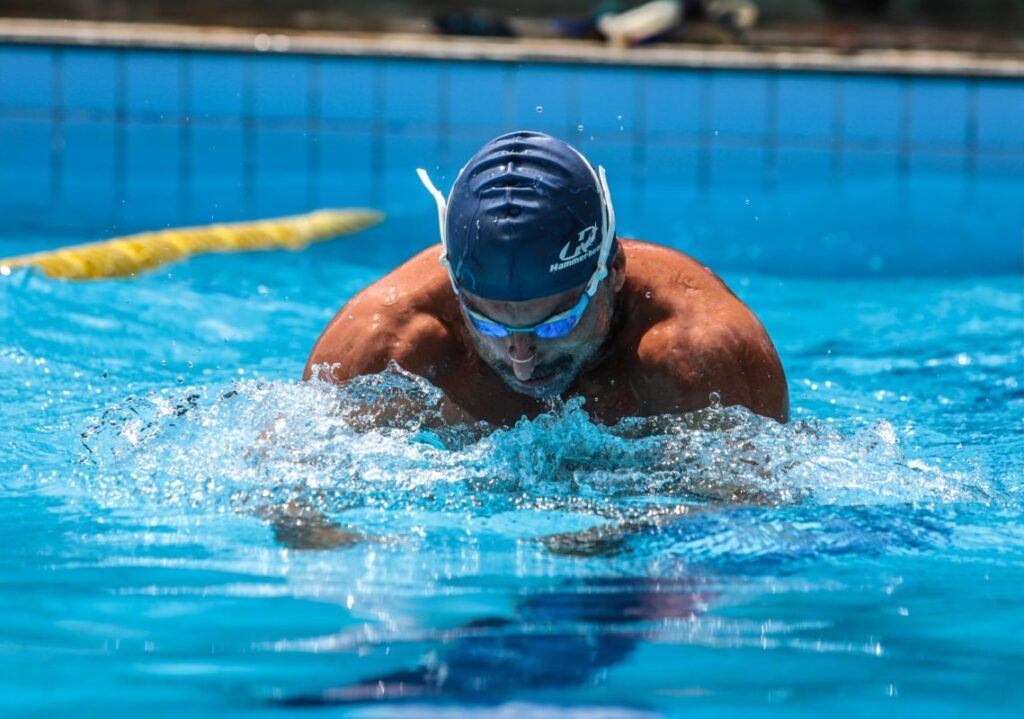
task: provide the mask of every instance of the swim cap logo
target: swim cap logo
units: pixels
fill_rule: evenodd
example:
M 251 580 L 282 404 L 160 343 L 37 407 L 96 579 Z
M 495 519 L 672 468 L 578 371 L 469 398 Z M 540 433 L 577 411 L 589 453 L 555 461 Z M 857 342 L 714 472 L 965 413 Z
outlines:
M 595 224 L 581 230 L 578 235 L 575 247 L 570 251 L 573 241 L 566 242 L 559 255 L 561 262 L 550 264 L 549 272 L 555 272 L 572 266 L 584 261 L 598 253 L 600 247 L 597 241 L 598 228 Z

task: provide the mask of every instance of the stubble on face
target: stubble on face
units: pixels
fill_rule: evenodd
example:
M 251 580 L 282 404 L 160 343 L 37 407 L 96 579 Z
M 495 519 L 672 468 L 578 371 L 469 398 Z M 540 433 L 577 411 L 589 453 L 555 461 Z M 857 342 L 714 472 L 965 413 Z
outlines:
M 600 343 L 591 349 L 587 347 L 584 354 L 564 354 L 535 367 L 532 373 L 532 379 L 547 379 L 541 386 L 531 386 L 517 379 L 511 365 L 497 357 L 481 354 L 484 360 L 506 384 L 513 391 L 541 400 L 552 399 L 566 391 L 596 352 Z
M 604 344 L 610 325 L 610 308 L 602 303 L 600 309 L 596 306 L 588 307 L 588 312 L 601 311 L 601 316 L 596 318 L 598 326 L 590 330 L 590 339 L 583 341 L 548 340 L 538 339 L 539 343 L 562 343 L 566 345 L 533 369 L 531 378 L 538 379 L 551 378 L 536 387 L 523 382 L 516 377 L 507 353 L 500 343 L 489 342 L 470 331 L 470 338 L 478 354 L 509 388 L 518 393 L 540 400 L 549 400 L 558 397 L 570 387 L 577 377 L 591 362 Z M 575 332 L 584 328 L 576 328 Z

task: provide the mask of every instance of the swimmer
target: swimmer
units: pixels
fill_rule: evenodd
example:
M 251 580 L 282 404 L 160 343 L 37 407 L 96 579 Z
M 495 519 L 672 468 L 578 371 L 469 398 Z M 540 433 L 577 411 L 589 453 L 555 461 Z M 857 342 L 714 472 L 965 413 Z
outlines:
M 716 395 L 724 406 L 739 405 L 784 423 L 788 418 L 788 385 L 775 348 L 757 318 L 708 267 L 671 248 L 615 236 L 615 216 L 605 175 L 570 145 L 543 133 L 514 131 L 489 142 L 467 162 L 446 199 L 421 169 L 420 176 L 438 204 L 441 243 L 420 253 L 352 298 L 331 321 L 309 355 L 304 375 L 342 384 L 358 376 L 381 372 L 393 361 L 406 371 L 424 377 L 445 393 L 444 416 L 449 421 L 508 425 L 548 410 L 552 400 L 583 396 L 585 409 L 595 421 L 611 424 L 626 417 L 684 413 L 706 408 Z

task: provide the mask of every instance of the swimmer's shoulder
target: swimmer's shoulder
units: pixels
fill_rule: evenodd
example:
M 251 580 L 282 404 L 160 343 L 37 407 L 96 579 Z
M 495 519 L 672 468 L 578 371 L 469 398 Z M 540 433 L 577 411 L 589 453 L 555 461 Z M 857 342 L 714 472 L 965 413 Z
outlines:
M 420 252 L 388 273 L 353 297 L 346 305 L 362 312 L 373 312 L 392 317 L 399 322 L 407 320 L 409 314 L 423 313 L 447 317 L 456 306 L 447 272 L 439 262 L 440 245 L 435 245 Z
M 706 330 L 712 334 L 722 324 L 735 330 L 760 330 L 760 323 L 749 309 L 711 269 L 690 256 L 672 248 L 636 240 L 620 239 L 626 254 L 626 279 L 623 289 L 625 301 L 635 314 L 647 318 L 649 326 L 662 325 L 661 329 L 671 326 L 690 332 Z
M 698 326 L 688 327 L 670 319 L 648 328 L 636 346 L 635 362 L 631 368 L 632 384 L 648 414 L 686 412 L 708 407 L 714 392 L 724 406 L 742 405 L 759 414 L 785 422 L 789 414 L 788 386 L 783 367 L 773 344 L 756 318 L 751 315 L 736 322 L 708 321 Z
M 640 374 L 639 385 L 646 388 L 652 402 L 665 402 L 664 411 L 689 410 L 692 406 L 672 405 L 682 393 L 696 393 L 681 404 L 696 403 L 704 407 L 710 390 L 718 392 L 724 404 L 742 404 L 761 414 L 784 420 L 788 414 L 788 392 L 785 377 L 775 347 L 757 317 L 712 270 L 691 257 L 670 248 L 639 241 L 623 241 L 626 252 L 626 299 L 637 315 L 645 319 L 636 344 L 637 369 Z
M 649 292 L 657 302 L 689 307 L 710 302 L 733 304 L 742 304 L 731 290 L 711 269 L 689 255 L 669 247 L 639 240 L 621 238 L 620 242 L 626 254 L 627 266 L 627 287 L 645 294 Z
M 304 378 L 310 378 L 314 366 L 327 365 L 332 369 L 322 376 L 341 382 L 359 375 L 382 371 L 392 359 L 407 370 L 436 381 L 442 378 L 449 363 L 444 357 L 451 355 L 457 341 L 452 328 L 458 312 L 446 272 L 438 261 L 441 246 L 437 245 L 421 252 L 351 298 L 333 318 L 315 345 L 307 362 Z

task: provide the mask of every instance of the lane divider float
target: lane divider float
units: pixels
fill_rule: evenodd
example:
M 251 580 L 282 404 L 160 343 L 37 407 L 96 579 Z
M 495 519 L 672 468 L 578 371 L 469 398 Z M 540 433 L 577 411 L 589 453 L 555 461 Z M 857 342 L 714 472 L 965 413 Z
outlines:
M 357 232 L 383 221 L 383 212 L 366 209 L 323 209 L 302 215 L 250 222 L 229 223 L 149 232 L 0 260 L 0 274 L 8 275 L 13 268 L 31 266 L 38 268 L 49 277 L 72 280 L 94 280 L 131 277 L 167 264 L 202 254 L 276 250 L 281 249 L 300 250 L 312 243 Z

